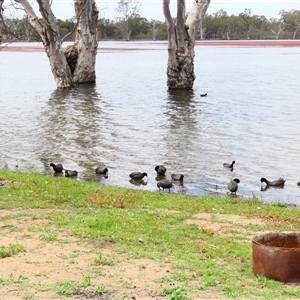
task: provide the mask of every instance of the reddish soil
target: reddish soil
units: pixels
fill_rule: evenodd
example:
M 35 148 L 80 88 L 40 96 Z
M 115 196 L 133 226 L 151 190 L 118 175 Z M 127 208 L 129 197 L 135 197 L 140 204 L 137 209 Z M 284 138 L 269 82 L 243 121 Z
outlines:
M 183 286 L 183 282 L 174 279 L 166 280 L 161 279 L 171 278 L 178 270 L 172 266 L 180 263 L 170 256 L 159 262 L 144 258 L 134 258 L 131 253 L 119 253 L 113 244 L 99 240 L 82 239 L 72 236 L 71 232 L 56 227 L 49 219 L 43 216 L 56 211 L 51 209 L 29 209 L 25 210 L 17 209 L 9 210 L 1 209 L 0 214 L 0 230 L 1 238 L 0 247 L 8 248 L 11 244 L 19 244 L 23 246 L 25 251 L 6 257 L 0 258 L 0 299 L 10 300 L 33 299 L 45 300 L 88 299 L 114 300 L 119 299 L 157 300 L 168 299 L 168 295 L 162 292 L 168 289 L 175 289 Z M 236 238 L 248 238 L 250 246 L 254 232 L 246 228 L 247 225 L 266 225 L 265 221 L 258 218 L 249 218 L 237 215 L 199 213 L 186 223 L 198 227 L 201 231 L 205 230 L 215 235 L 232 236 Z M 227 296 L 221 295 L 217 287 L 209 287 L 204 290 L 198 288 L 201 284 L 201 280 L 189 281 L 189 286 L 195 291 L 186 299 L 227 300 Z M 71 296 L 59 293 L 58 287 L 65 282 L 69 282 L 76 288 Z M 90 285 L 85 287 L 78 285 L 86 278 L 90 278 Z M 99 287 L 105 287 L 103 296 L 95 291 Z M 64 210 L 64 214 L 71 214 L 72 210 Z M 182 270 L 189 277 L 189 271 Z M 97 263 L 98 260 L 106 263 Z
M 208 46 L 213 47 L 211 46 L 220 47 L 300 47 L 300 40 L 208 40 L 204 41 L 197 41 L 195 46 L 203 47 Z M 27 46 L 28 44 L 23 47 L 19 45 L 16 46 L 12 44 L 0 48 L 1 51 L 20 52 L 39 52 L 44 51 L 44 49 L 41 42 L 40 46 Z M 123 49 L 119 48 L 115 49 L 116 48 L 111 48 L 103 47 L 99 41 L 98 51 L 104 51 L 123 50 L 127 51 L 138 50 L 150 50 L 146 46 L 144 49 L 141 43 L 141 47 L 135 48 L 127 48 L 127 47 Z M 161 41 L 153 43 L 154 42 L 149 41 L 149 44 L 153 45 L 154 43 L 160 47 L 164 45 L 168 46 L 166 41 Z M 155 50 L 154 47 L 150 49 Z

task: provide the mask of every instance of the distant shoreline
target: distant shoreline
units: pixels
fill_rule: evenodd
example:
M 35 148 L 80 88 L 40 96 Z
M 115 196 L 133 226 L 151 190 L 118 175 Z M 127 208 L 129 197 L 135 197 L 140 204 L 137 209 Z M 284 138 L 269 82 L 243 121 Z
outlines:
M 300 40 L 205 40 L 203 41 L 196 41 L 196 47 L 247 47 L 288 47 L 300 47 Z M 98 52 L 107 51 L 129 51 L 152 50 L 162 50 L 162 47 L 167 47 L 167 41 L 131 41 L 127 42 L 121 41 L 99 41 L 98 48 Z M 10 44 L 2 48 L 0 51 L 11 52 L 43 52 L 44 50 L 42 43 L 36 44 L 38 43 L 32 43 L 33 45 L 29 43 L 22 45 L 22 43 L 18 43 L 16 44 Z M 119 43 L 117 42 L 124 43 L 124 47 L 120 46 L 112 47 L 111 43 L 115 43 L 113 42 Z M 134 43 L 135 47 L 129 47 Z M 151 44 L 151 49 L 146 45 L 150 46 Z M 105 43 L 108 43 L 106 48 Z

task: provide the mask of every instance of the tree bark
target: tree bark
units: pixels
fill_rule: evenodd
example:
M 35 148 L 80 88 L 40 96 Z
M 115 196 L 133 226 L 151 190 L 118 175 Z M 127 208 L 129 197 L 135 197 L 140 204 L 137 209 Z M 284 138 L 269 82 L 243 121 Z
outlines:
M 194 50 L 196 33 L 199 28 L 200 21 L 203 17 L 210 3 L 210 0 L 195 0 L 191 11 L 186 21 L 185 20 L 185 0 L 177 0 L 177 21 L 175 25 L 174 23 L 169 8 L 170 0 L 163 0 L 163 10 L 168 30 L 168 55 L 167 78 L 167 85 L 169 89 L 192 89 L 195 78 L 194 69 L 194 57 L 195 55 Z
M 60 37 L 55 17 L 52 12 L 51 8 L 48 1 L 37 0 L 42 17 L 43 17 L 44 23 L 41 22 L 36 15 L 31 6 L 27 0 L 14 0 L 22 5 L 28 17 L 29 22 L 35 29 L 41 38 L 51 66 L 51 70 L 55 80 L 58 88 L 68 88 L 73 86 L 72 75 L 68 64 L 63 51 Z
M 76 16 L 78 20 L 75 42 L 73 46 L 69 46 L 64 53 L 62 45 L 62 40 L 60 36 L 56 20 L 50 5 L 49 0 L 36 0 L 43 20 L 39 20 L 28 0 L 15 0 L 15 2 L 20 3 L 23 7 L 28 17 L 29 21 L 41 38 L 50 63 L 52 72 L 58 88 L 68 88 L 73 87 L 75 83 L 95 82 L 96 78 L 95 72 L 95 68 L 97 49 L 97 28 L 98 12 L 94 0 L 74 0 Z
M 77 28 L 75 39 L 74 46 L 78 53 L 77 62 L 75 69 L 73 73 L 73 82 L 76 83 L 87 83 L 85 82 L 94 83 L 96 80 L 96 76 L 95 69 L 97 50 L 98 45 L 97 36 L 97 31 L 98 11 L 94 0 L 87 0 L 84 2 L 81 0 L 74 0 L 76 16 L 79 21 Z

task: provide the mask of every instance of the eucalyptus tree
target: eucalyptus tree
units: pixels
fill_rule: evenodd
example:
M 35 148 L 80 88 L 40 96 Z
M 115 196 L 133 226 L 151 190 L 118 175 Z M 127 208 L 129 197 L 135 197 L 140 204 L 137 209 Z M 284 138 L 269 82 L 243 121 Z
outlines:
M 158 31 L 158 27 L 157 25 L 159 21 L 152 19 L 151 19 L 148 26 L 149 26 L 149 29 L 151 33 L 152 39 L 154 42 L 156 39 Z
M 258 30 L 266 20 L 265 16 L 252 15 L 252 10 L 250 9 L 245 8 L 244 11 L 245 12 L 240 13 L 238 16 L 243 19 L 244 23 L 244 28 L 245 34 L 247 39 L 251 39 L 251 34 L 255 29 Z
M 233 15 L 227 17 L 224 23 L 226 25 L 224 26 L 225 32 L 225 36 L 227 40 L 236 39 L 237 39 L 242 35 L 244 23 L 241 17 Z
M 130 24 L 130 20 L 135 17 L 138 16 L 138 13 L 140 9 L 140 3 L 136 0 L 120 0 L 117 5 L 118 6 L 114 10 L 121 15 L 121 17 L 117 17 L 115 18 L 116 22 L 115 24 L 118 28 L 121 33 L 122 33 L 124 40 L 129 41 L 130 39 L 133 28 Z
M 52 0 L 36 0 L 41 17 L 35 12 L 30 0 L 13 0 L 13 3 L 25 11 L 29 22 L 40 37 L 43 43 L 44 48 L 50 62 L 51 70 L 58 88 L 68 88 L 73 87 L 75 83 L 95 82 L 96 78 L 95 70 L 95 66 L 97 50 L 97 29 L 98 11 L 94 0 L 74 0 L 75 17 L 77 22 L 73 30 L 66 37 L 61 37 L 59 31 L 56 18 L 51 8 Z M 75 34 L 74 44 L 68 47 L 64 50 L 62 45 L 65 38 L 71 34 Z
M 185 0 L 177 0 L 177 10 L 176 23 L 171 16 L 169 5 L 170 5 L 170 0 L 163 0 L 163 9 L 168 31 L 168 55 L 167 78 L 167 85 L 169 89 L 192 89 L 195 78 L 194 69 L 194 58 L 195 54 L 194 50 L 196 35 L 198 31 L 200 23 L 210 4 L 210 0 L 194 0 L 193 5 L 191 10 L 186 18 Z
M 279 16 L 280 15 L 284 25 L 284 29 L 290 32 L 292 32 L 292 39 L 296 39 L 297 37 L 300 38 L 300 10 L 292 10 L 288 11 L 282 10 L 279 12 Z
M 98 27 L 97 25 L 98 31 L 98 39 L 114 39 L 117 31 L 117 28 L 113 20 L 102 18 L 98 20 Z
M 136 16 L 129 19 L 129 25 L 132 29 L 131 35 L 132 39 L 140 39 L 140 38 L 144 39 L 148 38 L 149 28 L 149 21 L 145 18 L 140 17 L 140 15 L 136 15 Z
M 268 34 L 270 31 L 271 36 L 275 39 L 279 39 L 280 35 L 283 30 L 283 23 L 281 19 L 275 18 L 270 18 L 270 20 L 268 24 L 269 25 L 267 29 L 268 29 Z

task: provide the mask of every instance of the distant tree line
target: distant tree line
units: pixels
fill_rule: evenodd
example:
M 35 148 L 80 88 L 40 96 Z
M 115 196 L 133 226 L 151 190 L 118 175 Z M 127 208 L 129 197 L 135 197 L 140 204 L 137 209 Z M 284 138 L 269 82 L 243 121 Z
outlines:
M 248 39 L 252 40 L 263 39 L 300 39 L 300 10 L 280 11 L 277 18 L 272 18 L 268 19 L 262 15 L 252 15 L 251 9 L 246 9 L 241 13 L 237 15 L 229 15 L 223 9 L 215 13 L 205 15 L 200 26 L 197 39 L 208 40 L 241 40 Z M 123 7 L 119 7 L 119 12 L 122 16 L 112 20 L 104 18 L 98 20 L 98 40 L 167 40 L 167 27 L 165 22 L 151 19 L 150 21 L 138 14 L 138 10 L 131 9 L 130 13 L 124 12 Z M 6 40 L 13 40 L 11 36 L 20 41 L 40 41 L 39 37 L 28 21 L 26 16 L 22 19 L 14 18 L 8 18 L 3 15 L 5 23 L 5 27 L 2 26 L 0 21 L 0 36 L 2 36 L 2 43 Z M 61 36 L 65 36 L 72 31 L 76 23 L 76 19 L 69 19 L 65 20 L 57 19 L 57 23 Z M 70 35 L 67 40 L 73 40 L 73 35 Z

